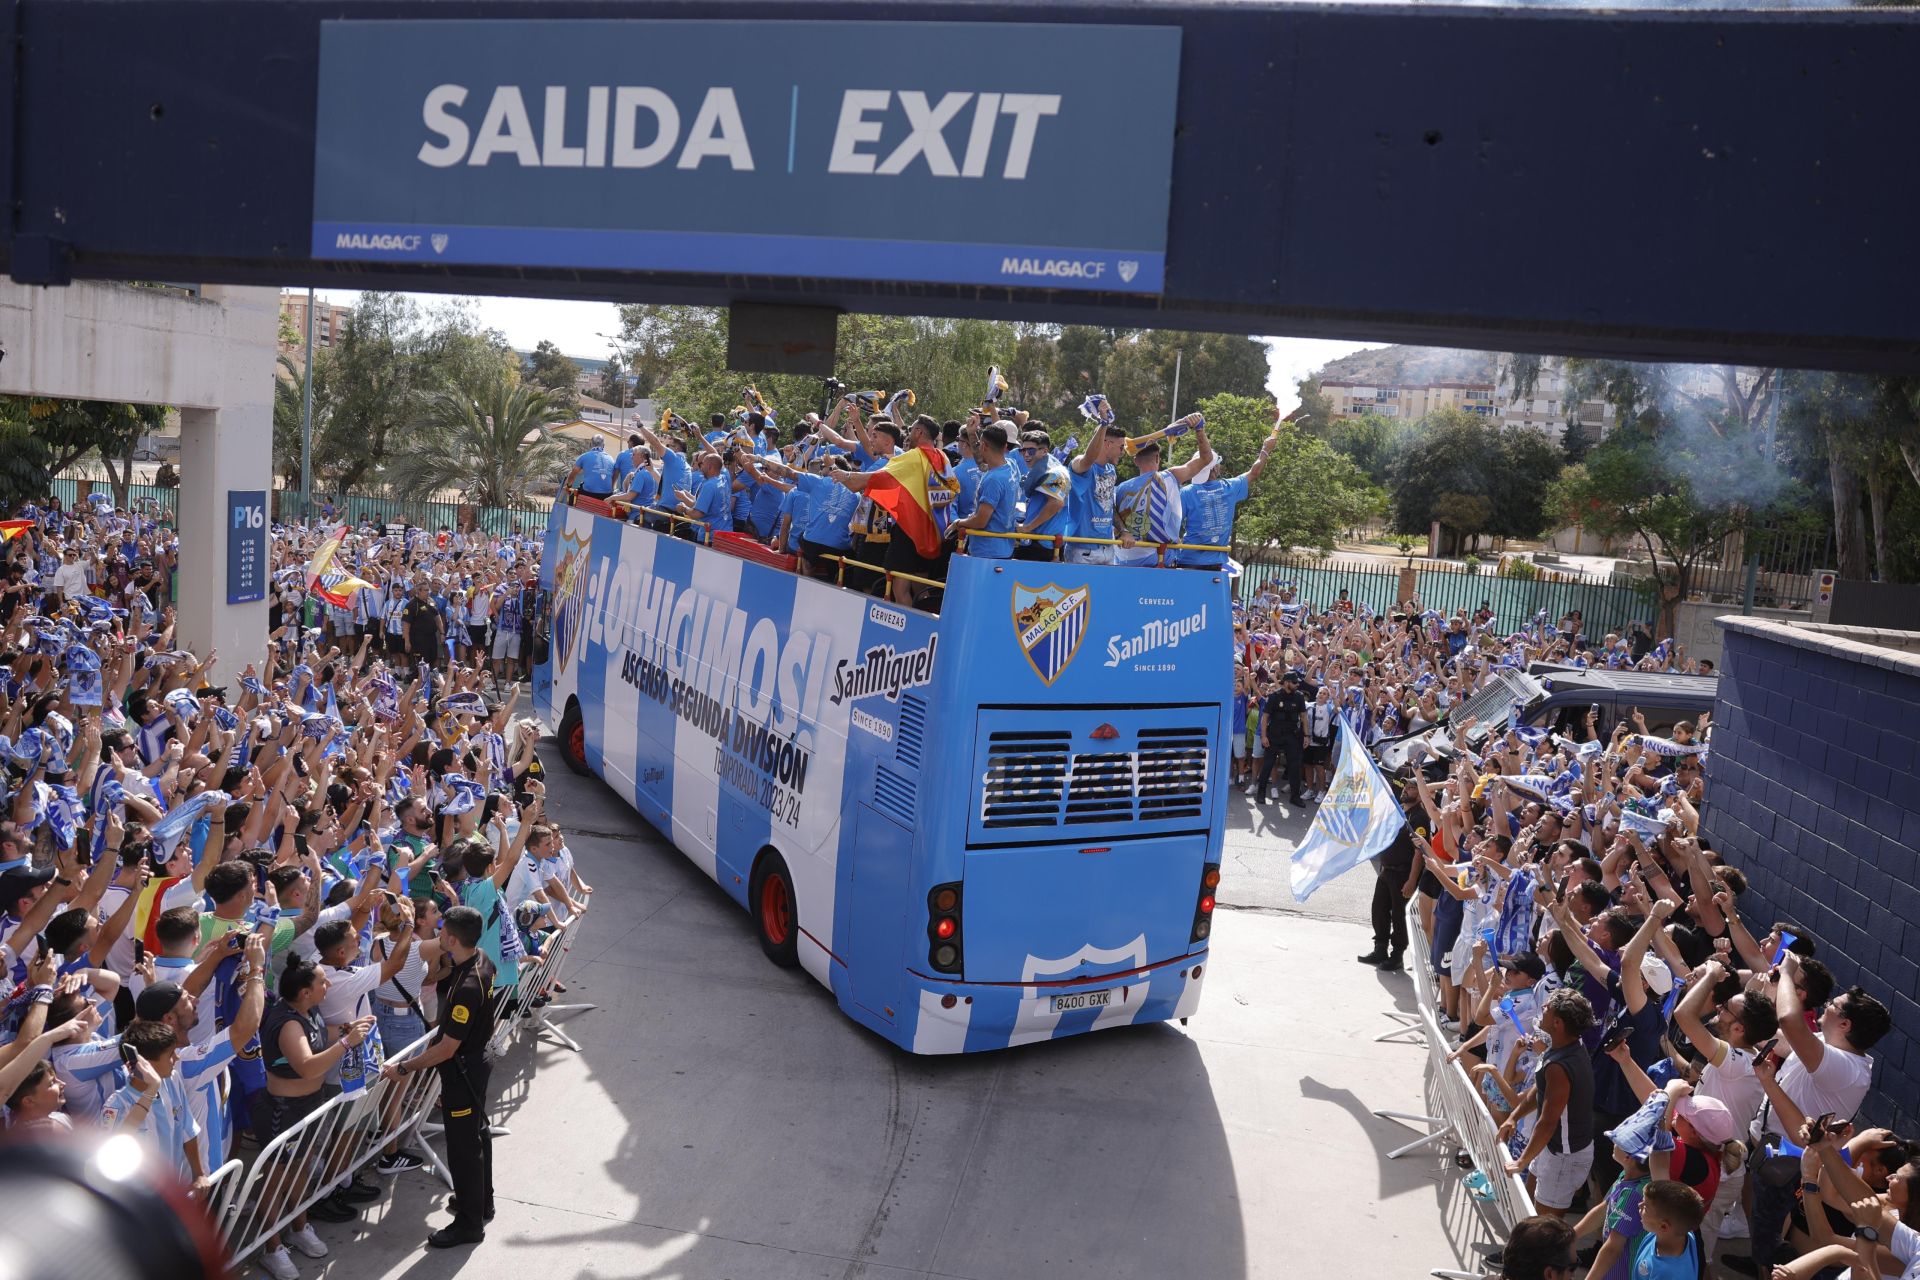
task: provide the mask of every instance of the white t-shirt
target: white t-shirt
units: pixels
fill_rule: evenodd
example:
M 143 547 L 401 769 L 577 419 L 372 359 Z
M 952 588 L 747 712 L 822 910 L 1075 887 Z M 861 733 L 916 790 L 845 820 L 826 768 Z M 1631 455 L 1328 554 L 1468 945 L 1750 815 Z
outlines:
M 1726 1106 L 1733 1118 L 1737 1132 L 1744 1133 L 1749 1131 L 1764 1102 L 1764 1090 L 1753 1070 L 1754 1055 L 1751 1050 L 1736 1047 L 1728 1043 L 1726 1056 L 1721 1064 L 1707 1066 L 1703 1069 L 1697 1089 L 1702 1096 L 1714 1098 Z
M 1903 1265 L 1901 1280 L 1920 1280 L 1920 1233 L 1903 1222 L 1896 1224 L 1891 1240 L 1883 1243 Z M 1840 1274 L 1839 1280 L 1852 1280 L 1854 1272 L 1850 1269 Z M 1873 1280 L 1881 1280 L 1876 1274 Z
M 1826 1047 L 1817 1070 L 1808 1071 L 1797 1055 L 1790 1057 L 1779 1069 L 1777 1080 L 1780 1087 L 1809 1118 L 1830 1113 L 1840 1119 L 1852 1119 L 1869 1089 L 1873 1060 L 1866 1055 L 1852 1053 L 1825 1042 Z M 1784 1136 L 1777 1116 L 1768 1110 L 1768 1131 L 1773 1134 Z
M 318 949 L 314 937 L 321 925 L 351 919 L 353 910 L 351 902 L 342 902 L 323 908 L 317 913 L 314 928 L 298 934 L 291 943 L 291 950 L 295 955 L 309 963 L 318 963 Z

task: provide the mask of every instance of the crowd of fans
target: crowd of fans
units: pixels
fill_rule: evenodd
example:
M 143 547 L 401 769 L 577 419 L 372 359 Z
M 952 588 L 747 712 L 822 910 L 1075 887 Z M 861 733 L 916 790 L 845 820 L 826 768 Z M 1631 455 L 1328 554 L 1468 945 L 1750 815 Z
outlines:
M 1501 620 L 1488 607 L 1447 617 L 1409 601 L 1380 617 L 1348 600 L 1302 602 L 1288 583 L 1269 583 L 1236 609 L 1236 709 L 1249 728 L 1236 749 L 1236 776 L 1264 799 L 1278 761 L 1296 804 L 1326 787 L 1339 723 L 1368 743 L 1441 725 L 1452 749 L 1398 780 L 1407 827 L 1377 862 L 1372 950 L 1358 959 L 1390 972 L 1405 967 L 1408 901 L 1416 902 L 1446 1034 L 1458 1041 L 1450 1056 L 1469 1070 L 1509 1162 L 1480 1176 L 1522 1174 L 1543 1217 L 1520 1225 L 1500 1262 L 1511 1280 L 1702 1277 L 1721 1239 L 1747 1237 L 1750 1253 L 1721 1252 L 1717 1263 L 1731 1273 L 1803 1280 L 1857 1265 L 1856 1276 L 1917 1274 L 1920 1241 L 1903 1219 L 1920 1187 L 1920 1142 L 1852 1123 L 1871 1085 L 1873 1047 L 1892 1029 L 1888 1007 L 1861 987 L 1839 990 L 1807 928 L 1783 918 L 1750 927 L 1737 907 L 1748 882 L 1699 833 L 1710 717 L 1654 735 L 1637 711 L 1603 734 L 1592 717 L 1560 734 L 1509 717 L 1483 740 L 1456 710 L 1500 670 L 1534 662 L 1693 674 L 1713 669 L 1644 629 L 1587 637 L 1580 616 Z
M 66 513 L 52 503 L 15 513 L 0 559 L 0 960 L 10 972 L 0 1023 L 0 1098 L 12 1129 L 129 1129 L 198 1187 L 231 1155 L 286 1131 L 337 1090 L 358 1088 L 430 1024 L 442 916 L 462 904 L 486 920 L 481 945 L 503 983 L 590 894 L 543 804 L 535 725 L 511 716 L 534 652 L 539 547 L 533 538 L 312 523 L 273 528 L 269 663 L 231 675 L 175 643 L 171 598 L 178 543 L 159 519 L 97 501 Z M 1269 582 L 1234 605 L 1233 784 L 1305 805 L 1328 789 L 1341 725 L 1366 745 L 1439 726 L 1452 747 L 1397 781 L 1407 826 L 1378 860 L 1369 965 L 1402 970 L 1415 901 L 1446 1030 L 1543 1216 L 1516 1230 L 1502 1265 L 1513 1278 L 1701 1275 L 1720 1237 L 1749 1237 L 1751 1254 L 1720 1265 L 1785 1280 L 1853 1264 L 1913 1275 L 1916 1237 L 1902 1221 L 1920 1173 L 1920 1144 L 1850 1123 L 1865 1097 L 1889 1010 L 1860 987 L 1838 992 L 1809 932 L 1789 919 L 1749 927 L 1737 908 L 1747 883 L 1699 834 L 1709 717 L 1655 735 L 1637 713 L 1605 732 L 1593 719 L 1558 733 L 1507 722 L 1483 739 L 1459 709 L 1501 671 L 1539 662 L 1696 675 L 1713 669 L 1644 627 L 1590 636 L 1579 613 L 1518 619 L 1404 603 L 1380 615 L 1347 597 L 1308 602 L 1287 582 Z M 969 540 L 966 554 L 1225 568 L 1234 512 L 1267 454 L 1228 481 L 1197 414 L 1163 432 L 1197 437 L 1192 459 L 1163 469 L 1160 440 L 1126 441 L 1090 396 L 1091 441 L 1057 446 L 1045 425 L 986 402 L 962 423 L 911 417 L 902 396 L 850 396 L 782 442 L 764 405 L 716 416 L 704 433 L 672 415 L 614 456 L 597 446 L 579 457 L 565 487 L 640 522 L 701 538 L 741 529 L 823 578 L 863 565 L 907 603 L 923 603 L 963 532 L 1037 535 Z M 941 546 L 928 557 L 865 490 L 903 452 L 924 448 Z M 327 1249 L 302 1217 L 261 1258 L 281 1280 Z M 310 1212 L 346 1221 L 379 1189 L 344 1178 Z M 377 1168 L 397 1175 L 420 1161 L 396 1147 Z M 1141 474 L 1114 483 L 1123 451 Z
M 272 528 L 271 652 L 264 669 L 222 672 L 217 654 L 184 652 L 175 635 L 170 579 L 180 554 L 173 530 L 157 518 L 94 501 L 68 512 L 49 502 L 12 513 L 0 557 L 0 931 L 0 1100 L 12 1131 L 96 1128 L 134 1133 L 199 1192 L 229 1157 L 253 1153 L 339 1092 L 362 1089 L 430 1026 L 450 952 L 442 919 L 481 922 L 479 943 L 501 988 L 588 897 L 559 828 L 545 811 L 535 723 L 512 715 L 531 645 L 538 544 L 529 538 L 287 525 Z M 260 1257 L 278 1280 L 299 1274 L 292 1252 L 320 1258 L 328 1251 L 303 1214 Z M 324 1221 L 349 1221 L 381 1193 L 376 1183 L 344 1177 L 307 1211 Z M 385 1176 L 420 1167 L 420 1157 L 395 1145 L 375 1166 Z
M 848 394 L 824 417 L 808 412 L 785 440 L 773 414 L 751 389 L 732 414 L 714 413 L 704 431 L 670 411 L 655 429 L 640 425 L 616 455 L 600 440 L 576 459 L 563 487 L 570 496 L 610 502 L 630 519 L 701 541 L 717 533 L 746 535 L 775 552 L 792 555 L 799 571 L 932 609 L 952 555 L 1089 563 L 1124 563 L 1215 570 L 1225 567 L 1236 510 L 1267 463 L 1272 442 L 1264 443 L 1243 474 L 1224 478 L 1202 415 L 1193 413 L 1146 437 L 1127 438 L 1102 395 L 1090 395 L 1080 408 L 1090 433 L 1086 443 L 990 396 L 962 422 L 913 413 L 913 392 Z M 923 538 L 896 518 L 897 508 L 875 495 L 874 477 L 902 457 L 924 449 L 927 464 L 914 481 L 925 486 L 930 523 Z M 1190 433 L 1195 437 L 1195 453 L 1177 466 L 1166 462 L 1164 441 Z M 1120 482 L 1116 463 L 1131 456 L 1139 473 Z

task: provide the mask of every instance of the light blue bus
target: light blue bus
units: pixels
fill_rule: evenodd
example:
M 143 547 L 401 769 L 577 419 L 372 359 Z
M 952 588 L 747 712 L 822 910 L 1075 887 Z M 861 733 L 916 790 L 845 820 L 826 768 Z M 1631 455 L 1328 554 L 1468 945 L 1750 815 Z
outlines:
M 768 956 L 817 977 L 852 1018 L 913 1053 L 971 1052 L 1194 1013 L 1201 992 L 1223 841 L 1233 631 L 1223 573 L 954 557 L 941 614 L 927 614 L 576 508 L 555 507 L 541 569 L 545 603 L 533 698 L 571 765 L 604 779 L 749 912 Z

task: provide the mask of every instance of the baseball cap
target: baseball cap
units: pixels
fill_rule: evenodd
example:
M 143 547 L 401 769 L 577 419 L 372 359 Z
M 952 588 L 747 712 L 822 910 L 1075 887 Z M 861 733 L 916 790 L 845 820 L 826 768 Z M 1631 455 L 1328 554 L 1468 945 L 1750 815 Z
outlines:
M 1700 1137 L 1710 1144 L 1722 1145 L 1736 1137 L 1736 1126 L 1730 1110 L 1718 1099 L 1694 1093 L 1683 1097 L 1677 1101 L 1674 1108 L 1676 1116 L 1688 1120 Z
M 1649 951 L 1643 955 L 1641 963 L 1641 973 L 1647 988 L 1656 995 L 1663 997 L 1672 990 L 1674 983 L 1672 971 L 1663 959 Z
M 173 1010 L 185 993 L 179 984 L 169 981 L 161 981 L 146 987 L 135 1000 L 135 1010 L 136 1018 L 143 1021 L 156 1021 L 164 1018 Z
M 991 441 L 1003 449 L 1010 446 L 1012 438 L 1007 428 L 1002 422 L 992 421 L 983 424 L 979 428 L 980 438 Z
M 11 913 L 21 898 L 33 889 L 51 882 L 55 877 L 55 871 L 51 866 L 34 869 L 17 867 L 0 874 L 0 912 Z
M 1521 973 L 1536 981 L 1545 978 L 1545 963 L 1537 953 L 1529 951 L 1511 953 L 1500 958 L 1499 962 L 1502 967 L 1511 971 Z

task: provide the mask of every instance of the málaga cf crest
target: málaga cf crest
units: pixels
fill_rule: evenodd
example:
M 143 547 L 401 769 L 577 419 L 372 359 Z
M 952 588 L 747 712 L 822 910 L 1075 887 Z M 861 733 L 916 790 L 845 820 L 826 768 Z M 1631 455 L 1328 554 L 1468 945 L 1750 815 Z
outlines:
M 561 537 L 561 559 L 555 571 L 552 601 L 552 642 L 557 658 L 557 670 L 565 672 L 582 628 L 590 539 L 577 537 L 569 531 L 563 531 Z
M 1012 603 L 1013 624 L 1018 643 L 1041 680 L 1050 686 L 1071 661 L 1085 635 L 1090 607 L 1090 592 L 1086 586 L 1069 591 L 1052 584 L 1036 589 L 1014 585 Z

